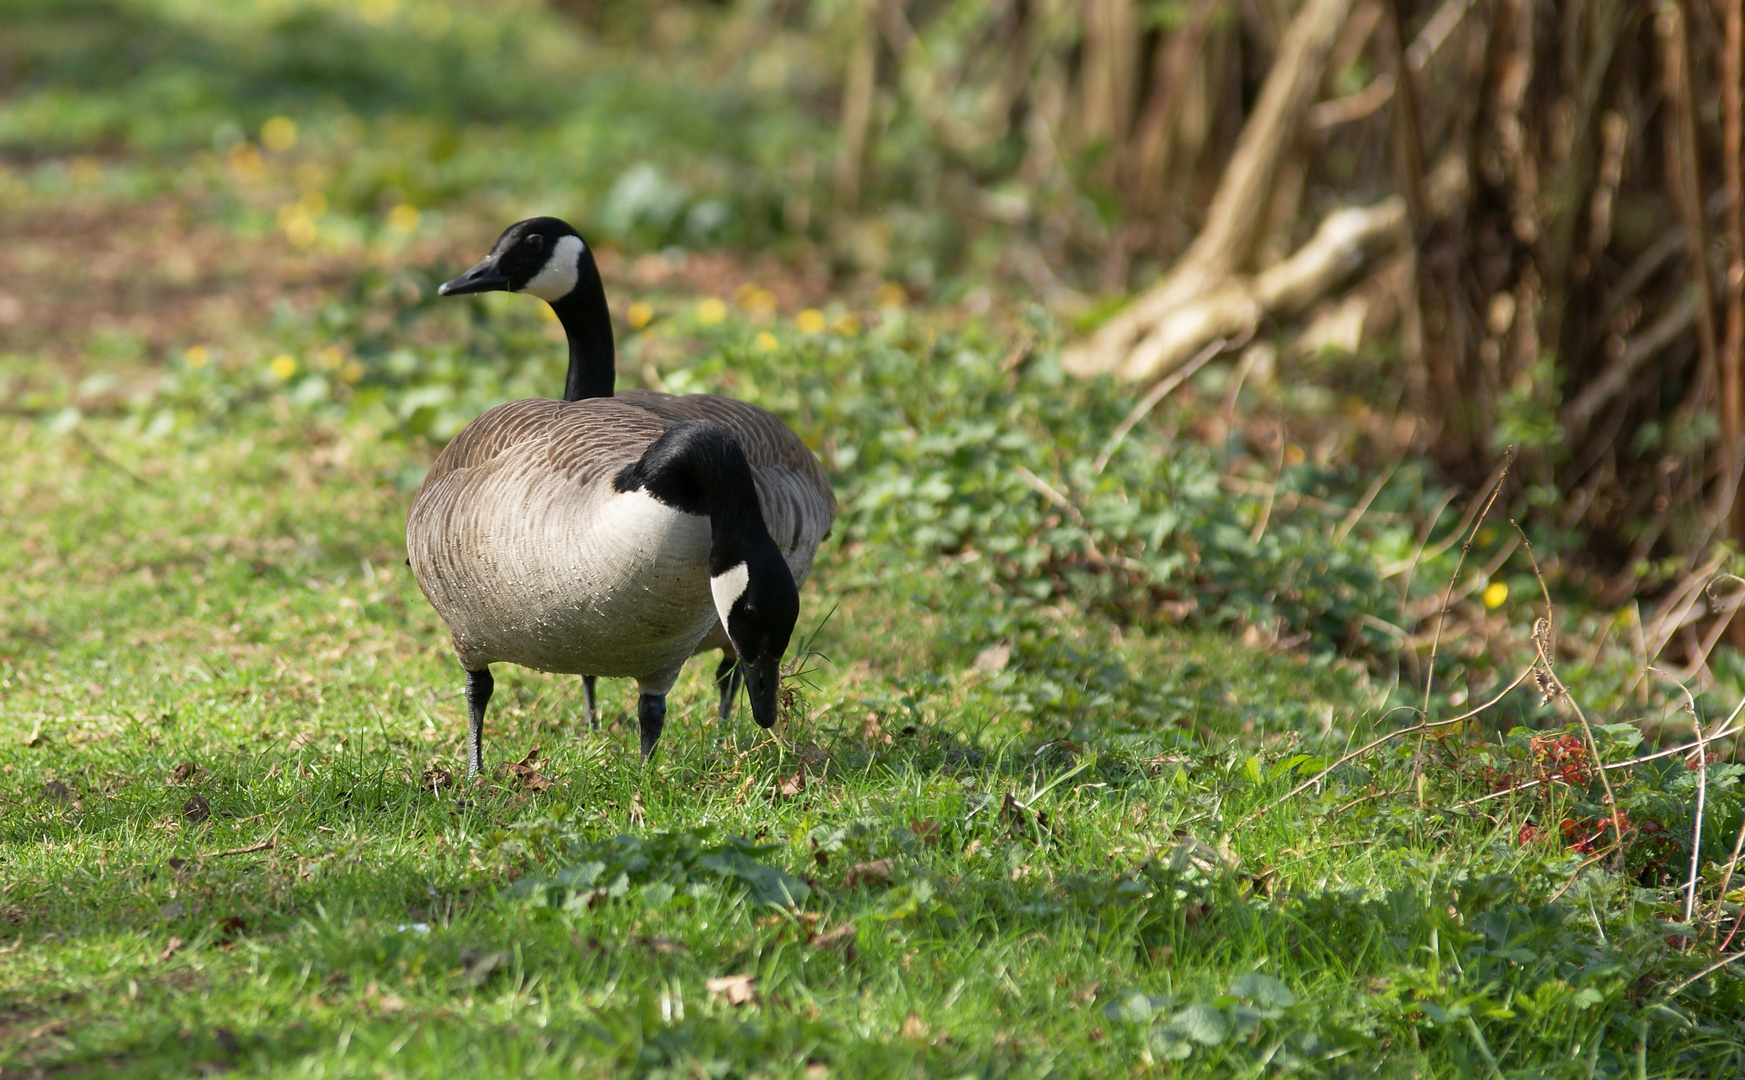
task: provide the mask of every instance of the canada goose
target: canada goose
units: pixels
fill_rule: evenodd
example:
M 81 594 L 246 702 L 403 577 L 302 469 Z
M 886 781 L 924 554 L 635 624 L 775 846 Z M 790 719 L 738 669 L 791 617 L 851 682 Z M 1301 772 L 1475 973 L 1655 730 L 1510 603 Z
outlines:
M 548 301 L 567 331 L 570 359 L 563 403 L 538 398 L 497 407 L 476 418 L 441 453 L 416 497 L 408 526 L 409 560 L 425 594 L 449 624 L 458 656 L 468 673 L 469 776 L 481 767 L 482 718 L 493 687 L 488 664 L 504 660 L 543 670 L 583 674 L 589 719 L 597 723 L 594 680 L 600 674 L 638 677 L 643 754 L 651 754 L 664 721 L 664 697 L 688 654 L 720 647 L 725 655 L 716 672 L 722 717 L 729 717 L 739 681 L 745 682 L 756 722 L 773 725 L 779 663 L 797 613 L 797 592 L 834 517 L 834 496 L 818 459 L 778 418 L 753 405 L 712 395 L 673 396 L 636 390 L 614 397 L 614 343 L 601 280 L 591 252 L 573 228 L 556 218 L 536 218 L 510 226 L 482 262 L 438 290 L 444 295 L 497 291 L 528 292 Z

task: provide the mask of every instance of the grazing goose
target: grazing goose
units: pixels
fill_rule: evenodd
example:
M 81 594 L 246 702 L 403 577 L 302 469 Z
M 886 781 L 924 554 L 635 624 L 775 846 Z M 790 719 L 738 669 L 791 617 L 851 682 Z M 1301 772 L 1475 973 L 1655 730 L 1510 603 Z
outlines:
M 718 647 L 726 654 L 716 673 L 722 718 L 729 716 L 739 681 L 745 681 L 756 722 L 773 725 L 779 663 L 797 613 L 797 591 L 834 516 L 834 496 L 818 460 L 778 418 L 752 405 L 711 395 L 673 396 L 635 390 L 614 397 L 614 344 L 604 293 L 592 254 L 573 228 L 554 218 L 535 218 L 509 227 L 483 262 L 440 288 L 443 295 L 503 290 L 532 293 L 549 302 L 569 335 L 570 362 L 563 402 L 537 399 L 501 405 L 476 419 L 443 450 L 416 497 L 408 526 L 409 560 L 422 589 L 450 626 L 457 654 L 468 674 L 469 776 L 481 767 L 482 718 L 491 693 L 490 662 L 508 661 L 543 670 L 583 674 L 590 719 L 598 723 L 593 683 L 597 675 L 630 675 L 640 682 L 639 716 L 644 757 L 652 752 L 664 721 L 664 699 L 687 655 Z

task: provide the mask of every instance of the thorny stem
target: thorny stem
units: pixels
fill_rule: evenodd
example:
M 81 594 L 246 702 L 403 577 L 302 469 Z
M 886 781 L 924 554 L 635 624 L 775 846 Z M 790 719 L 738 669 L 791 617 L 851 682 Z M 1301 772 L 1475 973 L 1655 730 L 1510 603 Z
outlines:
M 1720 922 L 1724 913 L 1723 908 L 1734 871 L 1740 859 L 1742 850 L 1745 849 L 1745 822 L 1741 822 L 1741 826 L 1726 867 L 1716 904 L 1715 927 L 1718 935 Z M 1724 940 L 1718 946 L 1719 950 L 1724 951 L 1738 932 L 1742 923 L 1745 923 L 1745 909 L 1735 918 L 1733 926 Z
M 1560 696 L 1566 698 L 1574 711 L 1583 730 L 1591 760 L 1597 766 L 1596 771 L 1602 785 L 1614 828 L 1614 845 L 1621 869 L 1624 847 L 1622 820 L 1613 789 L 1607 776 L 1602 756 L 1590 724 L 1579 704 L 1557 675 L 1550 655 L 1551 619 L 1553 608 L 1548 589 L 1530 541 L 1518 523 L 1511 518 L 1510 523 L 1520 536 L 1546 606 L 1545 616 L 1535 622 L 1533 636 L 1534 644 L 1546 677 Z
M 1686 709 L 1693 719 L 1698 741 L 1697 796 L 1689 873 L 1685 890 L 1686 894 L 1683 918 L 1684 924 L 1690 924 L 1693 917 L 1700 862 L 1699 858 L 1703 817 L 1706 806 L 1706 777 L 1708 737 L 1704 735 L 1703 724 L 1697 713 L 1694 697 L 1685 684 L 1661 671 L 1678 686 L 1686 698 Z
M 1423 706 L 1419 714 L 1427 717 L 1429 713 L 1436 661 L 1444 623 L 1456 584 L 1479 528 L 1499 496 L 1509 473 L 1516 449 L 1511 445 L 1507 450 L 1483 508 L 1474 520 L 1468 533 L 1437 614 L 1437 620 L 1427 667 Z M 1413 758 L 1412 785 L 1418 789 L 1420 806 L 1422 806 L 1423 740 L 1421 737 Z
M 1701 971 L 1680 982 L 1667 992 L 1662 1002 L 1667 1001 L 1698 981 L 1745 956 L 1745 950 L 1724 957 L 1706 967 Z

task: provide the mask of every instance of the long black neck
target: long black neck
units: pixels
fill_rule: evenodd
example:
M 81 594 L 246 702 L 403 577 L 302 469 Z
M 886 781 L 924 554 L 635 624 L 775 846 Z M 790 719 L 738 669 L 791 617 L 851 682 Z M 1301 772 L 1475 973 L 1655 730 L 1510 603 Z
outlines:
M 656 500 L 687 513 L 708 515 L 711 525 L 710 573 L 719 573 L 747 559 L 753 552 L 777 551 L 763 519 L 751 469 L 739 445 L 724 427 L 712 421 L 696 420 L 676 425 L 651 444 L 638 461 L 621 470 L 613 484 L 618 491 L 647 490 Z
M 578 261 L 578 276 L 575 288 L 551 304 L 566 332 L 570 354 L 564 394 L 564 401 L 613 396 L 615 380 L 615 348 L 611 320 L 600 275 L 591 251 L 584 248 Z

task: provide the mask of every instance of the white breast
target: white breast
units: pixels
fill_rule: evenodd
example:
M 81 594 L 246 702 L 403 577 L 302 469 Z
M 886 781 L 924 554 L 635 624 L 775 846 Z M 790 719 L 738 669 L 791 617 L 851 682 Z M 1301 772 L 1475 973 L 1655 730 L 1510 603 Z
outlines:
M 707 567 L 710 535 L 708 517 L 678 512 L 641 491 L 618 493 L 603 485 L 582 493 L 564 479 L 505 475 L 490 491 L 469 490 L 465 499 L 445 500 L 439 491 L 413 511 L 442 513 L 447 519 L 445 528 L 419 530 L 442 539 L 412 558 L 421 586 L 451 629 L 458 656 L 469 670 L 500 660 L 551 672 L 643 677 L 677 669 L 716 620 Z

